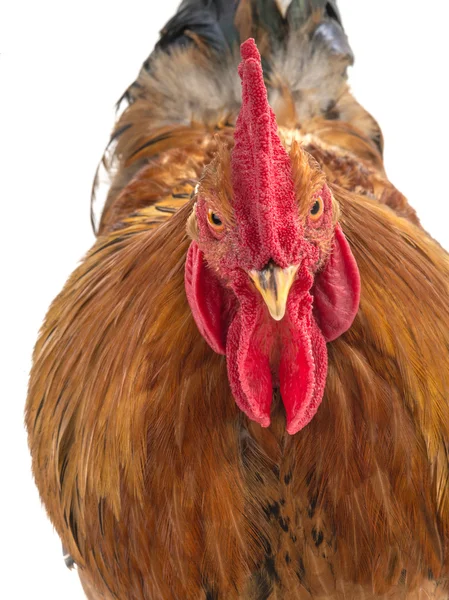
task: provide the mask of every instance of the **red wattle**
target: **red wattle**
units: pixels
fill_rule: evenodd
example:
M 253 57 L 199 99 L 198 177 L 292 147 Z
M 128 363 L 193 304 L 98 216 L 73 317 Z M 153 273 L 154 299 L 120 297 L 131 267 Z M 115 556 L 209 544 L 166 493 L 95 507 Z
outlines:
M 226 352 L 229 383 L 235 400 L 240 409 L 251 419 L 266 427 L 270 426 L 270 413 L 273 391 L 269 357 L 263 353 L 260 347 L 254 340 L 257 323 L 257 319 L 243 319 L 241 312 L 238 312 L 233 319 L 228 332 Z
M 254 41 L 250 38 L 241 47 L 242 61 L 238 69 L 242 82 L 242 106 L 236 122 L 231 162 L 233 195 L 232 204 L 238 234 L 237 253 L 235 247 L 210 269 L 205 257 L 219 241 L 211 236 L 205 217 L 206 199 L 197 200 L 199 234 L 198 241 L 193 241 L 187 255 L 185 277 L 187 298 L 199 330 L 214 351 L 226 355 L 229 381 L 236 403 L 249 417 L 265 427 L 269 425 L 273 390 L 272 372 L 280 389 L 287 416 L 287 431 L 292 435 L 308 424 L 316 412 L 323 396 L 327 371 L 327 356 L 326 343 L 333 341 L 349 329 L 357 314 L 360 297 L 360 275 L 349 245 L 339 225 L 335 227 L 332 251 L 324 267 L 317 273 L 318 248 L 308 239 L 305 230 L 307 224 L 299 217 L 297 192 L 293 181 L 291 159 L 279 137 L 274 113 L 268 102 L 260 56 Z M 271 321 L 261 297 L 250 283 L 249 272 L 262 269 L 271 261 L 281 268 L 302 265 L 289 295 L 286 315 L 281 322 Z M 325 185 L 323 193 L 329 200 L 327 210 L 331 210 L 330 192 Z
M 323 397 L 327 371 L 327 350 L 325 341 L 312 316 L 308 315 L 303 319 L 285 345 L 280 364 L 279 373 L 281 397 L 286 411 L 287 425 L 287 432 L 292 435 L 296 433 L 309 423 L 317 411 Z
M 266 313 L 266 308 L 256 295 L 245 297 L 228 330 L 226 350 L 228 377 L 233 395 L 238 405 L 247 416 L 265 427 L 270 424 L 270 414 L 273 392 L 272 369 L 277 371 L 282 401 L 285 407 L 288 433 L 294 434 L 307 425 L 316 413 L 323 397 L 327 371 L 327 353 L 326 342 L 313 317 L 311 309 L 312 297 L 298 285 L 292 295 L 294 300 L 288 305 L 288 313 L 282 322 L 276 322 L 270 319 Z M 270 362 L 275 360 L 274 348 L 280 348 L 280 358 L 278 367 Z M 265 329 L 261 335 L 261 328 Z

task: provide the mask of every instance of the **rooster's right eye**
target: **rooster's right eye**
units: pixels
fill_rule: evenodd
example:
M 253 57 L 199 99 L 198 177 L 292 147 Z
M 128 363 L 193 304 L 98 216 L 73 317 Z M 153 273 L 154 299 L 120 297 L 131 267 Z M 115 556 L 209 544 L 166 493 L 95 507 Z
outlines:
M 212 228 L 217 231 L 221 231 L 224 229 L 224 225 L 221 219 L 217 213 L 210 209 L 209 208 L 208 215 L 208 221 Z

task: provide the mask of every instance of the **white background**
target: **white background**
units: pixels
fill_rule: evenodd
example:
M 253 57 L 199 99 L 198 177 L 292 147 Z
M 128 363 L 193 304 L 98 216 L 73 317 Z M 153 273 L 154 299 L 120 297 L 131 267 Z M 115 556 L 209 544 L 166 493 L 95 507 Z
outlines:
M 174 12 L 179 0 L 147 0 L 68 2 L 41 0 L 5 0 L 0 10 L 0 99 L 1 303 L 2 396 L 0 406 L 0 573 L 0 597 L 5 599 L 70 600 L 83 598 L 76 576 L 64 567 L 59 542 L 47 520 L 30 475 L 30 464 L 22 420 L 31 351 L 46 309 L 93 240 L 89 219 L 89 197 L 94 171 L 113 124 L 114 104 L 138 71 L 157 39 L 157 32 Z M 448 112 L 448 44 L 447 40 L 448 4 L 443 0 L 434 0 L 426 10 L 424 3 L 412 0 L 339 0 L 341 12 L 357 60 L 349 78 L 357 97 L 381 123 L 386 141 L 385 157 L 388 174 L 397 187 L 408 196 L 428 231 L 449 249 L 448 218 L 449 125 Z

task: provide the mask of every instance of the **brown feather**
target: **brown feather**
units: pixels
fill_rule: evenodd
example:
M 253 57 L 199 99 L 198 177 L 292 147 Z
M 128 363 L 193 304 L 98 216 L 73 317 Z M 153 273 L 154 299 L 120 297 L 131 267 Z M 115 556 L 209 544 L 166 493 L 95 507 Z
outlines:
M 224 359 L 212 353 L 197 331 L 184 297 L 183 264 L 188 241 L 183 231 L 189 205 L 155 231 L 148 227 L 146 210 L 128 220 L 124 227 L 101 238 L 52 306 L 36 349 L 27 416 L 36 477 L 57 529 L 79 566 L 88 570 L 100 590 L 104 579 L 119 597 L 147 598 L 130 585 L 131 574 L 150 585 L 149 597 L 197 596 L 202 575 L 232 598 L 230 580 L 237 586 L 257 567 L 266 578 L 289 553 L 291 568 L 304 572 L 301 587 L 317 586 L 313 597 L 325 596 L 340 581 L 352 581 L 384 595 L 389 586 L 378 560 L 390 545 L 397 557 L 390 580 L 405 568 L 410 589 L 431 569 L 436 574 L 446 574 L 446 540 L 449 533 L 448 497 L 439 481 L 447 482 L 447 349 L 449 345 L 449 313 L 446 302 L 449 267 L 447 256 L 420 229 L 368 199 L 335 189 L 342 211 L 342 223 L 357 258 L 364 285 L 360 312 L 351 331 L 330 346 L 330 368 L 324 403 L 311 424 L 296 437 L 286 436 L 283 413 L 275 413 L 272 431 L 262 430 L 238 413 L 226 382 Z M 326 552 L 320 558 L 315 551 L 318 531 L 326 535 Z M 156 528 L 158 533 L 148 548 L 141 535 Z M 409 302 L 410 294 L 426 299 L 426 305 Z M 125 551 L 130 572 L 119 569 Z M 172 260 L 160 262 L 161 252 Z M 143 431 L 151 432 L 144 444 Z M 100 504 L 102 528 L 97 519 Z
M 151 73 L 142 70 L 138 95 L 119 120 L 106 165 L 111 170 L 112 182 L 95 244 L 51 306 L 35 348 L 26 413 L 34 475 L 49 516 L 76 564 L 88 598 L 140 600 L 168 599 L 285 600 L 357 600 L 447 598 L 449 566 L 448 420 L 449 400 L 449 258 L 419 226 L 414 210 L 384 176 L 379 126 L 348 93 L 340 59 L 317 53 L 313 65 L 318 85 L 305 92 L 306 73 L 291 62 L 305 43 L 292 38 L 287 45 L 290 53 L 271 54 L 270 96 L 284 126 L 280 132 L 296 166 L 293 175 L 300 205 L 327 178 L 341 213 L 335 212 L 352 247 L 362 276 L 361 310 L 349 332 L 329 345 L 329 373 L 323 402 L 313 421 L 295 437 L 285 434 L 285 416 L 276 391 L 271 428 L 263 429 L 247 419 L 234 403 L 227 379 L 225 358 L 212 352 L 196 328 L 184 291 L 184 258 L 196 225 L 192 217 L 195 185 L 201 177 L 228 219 L 232 219 L 229 159 L 233 124 L 239 107 L 234 56 L 226 57 L 221 70 L 201 44 L 156 57 Z M 254 31 L 249 2 L 241 2 L 237 15 L 242 38 Z M 200 93 L 208 102 L 194 104 Z

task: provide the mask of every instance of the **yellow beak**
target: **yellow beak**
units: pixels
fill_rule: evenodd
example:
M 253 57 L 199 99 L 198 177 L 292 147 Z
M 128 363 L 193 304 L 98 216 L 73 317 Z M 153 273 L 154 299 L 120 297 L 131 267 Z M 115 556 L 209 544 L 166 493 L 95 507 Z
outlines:
M 274 320 L 279 321 L 284 317 L 286 310 L 286 306 L 289 292 L 294 281 L 299 265 L 290 266 L 284 269 L 271 262 L 267 267 L 260 271 L 253 270 L 248 273 L 256 288 L 260 293 L 269 310 L 271 316 Z

